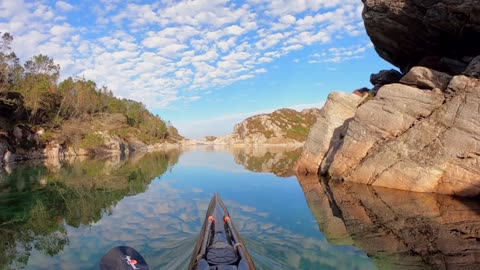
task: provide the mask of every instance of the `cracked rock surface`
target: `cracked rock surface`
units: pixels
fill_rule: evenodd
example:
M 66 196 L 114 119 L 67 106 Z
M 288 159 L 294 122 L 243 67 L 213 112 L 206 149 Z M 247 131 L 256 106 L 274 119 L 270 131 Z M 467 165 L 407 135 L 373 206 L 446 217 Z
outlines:
M 329 125 L 325 120 L 329 117 L 319 118 L 313 130 L 324 135 L 322 141 L 320 136 L 311 133 L 305 147 L 304 153 L 314 149 L 311 144 L 330 145 L 328 152 L 320 156 L 320 173 L 329 174 L 332 178 L 384 187 L 422 192 L 431 192 L 464 196 L 475 196 L 480 194 L 480 79 L 463 75 L 454 76 L 419 66 L 410 70 L 399 83 L 385 85 L 379 89 L 377 95 L 357 108 L 354 116 L 345 120 L 346 125 L 340 139 L 332 137 L 328 138 L 317 128 Z M 307 164 L 302 156 L 298 165 L 299 170 Z

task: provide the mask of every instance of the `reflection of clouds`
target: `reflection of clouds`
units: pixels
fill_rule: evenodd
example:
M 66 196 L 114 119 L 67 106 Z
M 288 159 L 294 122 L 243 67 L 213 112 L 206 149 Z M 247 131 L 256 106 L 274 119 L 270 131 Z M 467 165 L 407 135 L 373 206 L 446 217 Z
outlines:
M 181 155 L 179 166 L 174 170 L 153 181 L 146 192 L 124 198 L 111 208 L 111 215 L 105 215 L 95 224 L 75 228 L 67 226 L 70 243 L 60 254 L 47 260 L 39 254 L 32 255 L 31 259 L 32 267 L 44 269 L 76 269 L 80 268 L 96 269 L 100 257 L 115 245 L 126 245 L 134 247 L 142 253 L 153 269 L 184 269 L 188 263 L 212 195 L 209 187 L 203 186 L 209 180 L 197 181 L 192 184 L 174 173 L 179 169 L 197 173 L 188 164 L 211 164 L 217 162 L 220 167 L 240 167 L 235 164 L 231 155 L 227 153 L 196 151 Z M 339 248 L 329 244 L 318 231 L 309 232 L 310 225 L 287 224 L 266 209 L 279 209 L 295 202 L 284 200 L 260 200 L 254 197 L 242 202 L 227 195 L 225 201 L 235 223 L 256 261 L 260 264 L 268 262 L 269 267 L 263 266 L 258 269 L 316 269 L 344 260 L 338 265 L 356 266 L 360 269 L 367 269 L 370 265 L 368 259 L 354 248 L 350 247 Z M 259 190 L 257 181 L 246 181 L 238 196 L 281 197 L 283 194 L 272 194 L 267 188 Z M 223 171 L 225 180 L 218 183 L 219 190 L 231 189 L 233 183 L 227 171 Z M 288 182 L 282 181 L 282 185 L 290 187 L 284 190 L 300 189 L 295 181 Z M 277 178 L 273 175 L 262 175 L 262 179 L 269 177 Z M 302 200 L 298 207 L 307 207 Z M 245 176 L 253 178 L 255 174 Z M 256 205 L 260 201 L 265 205 Z M 303 216 L 308 220 L 311 216 Z M 185 187 L 185 182 L 191 186 Z M 199 179 L 205 178 L 199 175 Z
M 208 152 L 208 158 L 205 157 L 206 152 L 200 148 L 186 148 L 189 149 L 186 153 L 185 151 L 180 158 L 179 166 L 193 167 L 197 167 L 208 168 L 231 173 L 242 173 L 246 170 L 241 166 L 237 165 L 233 160 L 232 155 L 227 152 L 219 152 L 215 151 L 211 152 Z

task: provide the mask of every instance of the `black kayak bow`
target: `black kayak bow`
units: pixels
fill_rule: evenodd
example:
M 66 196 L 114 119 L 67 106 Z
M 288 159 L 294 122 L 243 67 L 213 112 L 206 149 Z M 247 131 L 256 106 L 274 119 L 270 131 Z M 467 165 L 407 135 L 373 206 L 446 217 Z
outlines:
M 244 243 L 231 219 L 230 215 L 219 195 L 215 193 L 208 207 L 205 219 L 188 268 L 190 270 L 255 270 L 256 268 L 250 255 L 246 248 Z M 100 261 L 100 270 L 148 270 L 149 267 L 143 257 L 133 248 L 126 246 L 118 246 L 111 249 Z
M 142 256 L 133 248 L 126 246 L 118 246 L 113 248 L 105 255 L 102 258 L 99 265 L 101 270 L 149 270 L 148 265 Z

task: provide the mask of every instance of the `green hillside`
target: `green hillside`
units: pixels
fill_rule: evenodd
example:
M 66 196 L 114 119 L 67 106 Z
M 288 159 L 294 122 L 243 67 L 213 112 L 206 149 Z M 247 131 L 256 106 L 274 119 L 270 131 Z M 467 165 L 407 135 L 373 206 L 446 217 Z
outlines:
M 176 128 L 167 123 L 158 116 L 149 112 L 142 103 L 127 99 L 121 99 L 114 97 L 112 91 L 105 86 L 99 86 L 93 81 L 82 78 L 67 78 L 59 83 L 60 66 L 54 63 L 53 59 L 48 56 L 40 54 L 32 57 L 22 65 L 11 47 L 13 38 L 9 33 L 5 33 L 1 36 L 0 45 L 0 143 L 6 145 L 17 144 L 17 147 L 27 148 L 32 147 L 41 147 L 54 140 L 62 144 L 73 145 L 86 148 L 93 148 L 103 143 L 98 131 L 124 139 L 134 138 L 146 144 L 151 144 L 167 142 L 175 142 L 182 139 Z M 13 132 L 16 126 L 33 134 L 42 129 L 42 135 L 40 139 L 24 141 L 23 145 L 15 140 Z

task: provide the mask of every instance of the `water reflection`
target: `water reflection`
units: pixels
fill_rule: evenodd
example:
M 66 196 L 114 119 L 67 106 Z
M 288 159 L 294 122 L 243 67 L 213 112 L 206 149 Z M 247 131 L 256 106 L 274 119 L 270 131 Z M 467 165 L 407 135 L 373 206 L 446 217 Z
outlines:
M 216 152 L 220 151 L 229 153 L 233 156 L 236 163 L 242 165 L 246 169 L 253 172 L 272 173 L 280 177 L 290 177 L 295 175 L 294 167 L 303 149 L 297 145 L 275 146 L 276 145 L 266 146 L 245 146 L 223 145 L 208 145 L 206 146 L 190 146 L 184 149 L 188 151 L 197 150 L 202 150 L 211 152 L 215 151 Z
M 149 154 L 146 158 L 123 161 L 118 159 L 74 161 L 48 167 L 43 164 L 23 164 L 0 174 L 0 238 L 0 269 L 9 268 L 18 269 L 28 264 L 32 252 L 39 252 L 45 255 L 52 256 L 60 252 L 70 243 L 67 227 L 78 227 L 98 222 L 104 214 L 111 214 L 111 207 L 126 196 L 144 192 L 154 177 L 161 175 L 171 166 L 175 163 L 176 157 L 165 153 Z
M 369 254 L 374 260 L 377 266 L 382 269 L 478 269 L 480 262 L 480 205 L 477 201 L 436 194 L 416 193 L 362 185 L 332 182 L 327 184 L 324 180 L 321 184 L 316 176 L 298 176 L 310 207 L 317 219 L 320 227 L 330 241 L 339 244 L 354 244 Z
M 50 161 L 46 164 L 28 164 L 0 171 L 0 269 L 96 269 L 101 256 L 114 245 L 130 245 L 139 250 L 154 269 L 186 269 L 212 193 L 219 192 L 224 199 L 259 269 L 401 269 L 450 268 L 473 269 L 479 264 L 480 244 L 480 208 L 478 202 L 439 195 L 422 194 L 356 185 L 333 183 L 320 183 L 316 177 L 299 177 L 299 183 L 291 176 L 293 165 L 299 154 L 299 149 L 217 147 L 189 148 L 183 152 L 173 151 L 136 156 L 124 161 L 118 157 L 102 160 Z

